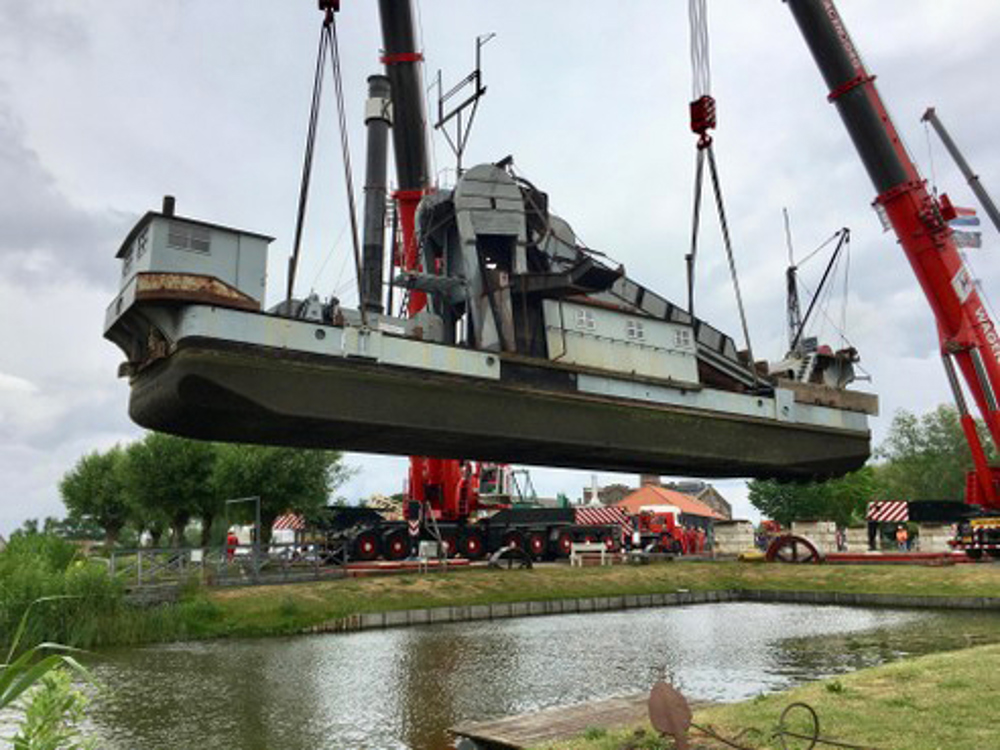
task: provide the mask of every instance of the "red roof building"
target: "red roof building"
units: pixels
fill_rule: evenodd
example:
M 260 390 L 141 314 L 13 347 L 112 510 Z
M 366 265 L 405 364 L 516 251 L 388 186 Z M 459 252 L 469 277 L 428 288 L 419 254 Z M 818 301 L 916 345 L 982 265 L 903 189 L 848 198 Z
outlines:
M 725 520 L 724 516 L 718 513 L 705 504 L 693 497 L 668 488 L 651 484 L 647 484 L 616 503 L 615 507 L 624 508 L 631 515 L 638 514 L 641 507 L 645 506 L 666 505 L 676 506 L 682 514 L 714 520 Z

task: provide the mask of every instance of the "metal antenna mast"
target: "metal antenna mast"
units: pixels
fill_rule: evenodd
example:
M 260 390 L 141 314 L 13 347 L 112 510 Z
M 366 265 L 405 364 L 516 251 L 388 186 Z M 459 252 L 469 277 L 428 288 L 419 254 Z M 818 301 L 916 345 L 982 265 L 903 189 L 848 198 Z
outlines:
M 786 273 L 786 286 L 787 312 L 790 350 L 795 350 L 800 338 L 799 333 L 802 327 L 802 321 L 800 303 L 798 294 L 797 269 L 794 260 L 789 216 L 787 208 L 783 208 L 784 227 L 788 252 L 788 267 Z
M 441 130 L 456 158 L 456 170 L 458 177 L 463 173 L 462 158 L 466 148 L 480 100 L 487 90 L 482 82 L 481 53 L 482 48 L 495 37 L 495 32 L 476 37 L 475 69 L 447 92 L 443 90 L 441 70 L 437 73 L 438 103 L 438 119 L 433 128 Z M 471 88 L 472 92 L 459 103 L 446 112 L 446 104 Z M 452 120 L 456 121 L 454 138 L 445 126 Z M 467 119 L 464 118 L 468 109 Z

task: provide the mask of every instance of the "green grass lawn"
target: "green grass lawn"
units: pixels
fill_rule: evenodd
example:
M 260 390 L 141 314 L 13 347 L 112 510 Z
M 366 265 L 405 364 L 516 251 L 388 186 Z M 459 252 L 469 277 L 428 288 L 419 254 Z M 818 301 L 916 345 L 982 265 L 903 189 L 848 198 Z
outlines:
M 782 710 L 792 702 L 807 702 L 819 715 L 821 737 L 880 750 L 987 750 L 1000 747 L 1000 644 L 919 657 L 864 670 L 741 703 L 716 706 L 695 713 L 694 724 L 711 727 L 723 737 L 732 738 L 746 729 L 739 744 L 756 748 L 780 748 L 773 734 Z M 673 741 L 658 738 L 649 725 L 606 732 L 596 728 L 571 741 L 545 746 L 545 750 L 655 750 L 673 748 Z M 727 747 L 692 731 L 693 748 L 714 748 Z M 789 747 L 805 747 L 809 743 L 788 739 Z
M 929 596 L 1000 596 L 1000 565 L 961 565 L 946 567 L 897 566 L 803 566 L 752 564 L 733 562 L 708 562 L 604 567 L 572 568 L 562 565 L 536 567 L 530 570 L 459 569 L 453 572 L 346 579 L 318 582 L 204 591 L 180 606 L 184 608 L 184 637 L 251 636 L 291 633 L 353 614 L 416 608 L 633 594 L 668 593 L 679 590 L 768 589 L 862 593 L 889 593 Z

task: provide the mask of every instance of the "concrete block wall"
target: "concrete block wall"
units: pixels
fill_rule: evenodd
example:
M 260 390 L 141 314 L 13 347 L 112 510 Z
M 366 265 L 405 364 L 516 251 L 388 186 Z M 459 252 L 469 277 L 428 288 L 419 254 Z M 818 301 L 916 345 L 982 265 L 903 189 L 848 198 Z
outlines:
M 846 537 L 847 551 L 851 553 L 861 553 L 869 551 L 868 540 L 868 533 L 867 526 L 861 526 L 859 527 L 848 527 L 846 530 Z
M 909 607 L 932 609 L 960 609 L 1000 611 L 1000 597 L 960 597 L 851 593 L 822 591 L 750 590 L 695 591 L 526 602 L 504 603 L 354 614 L 307 628 L 302 633 L 329 633 L 493 619 L 574 613 L 584 613 L 637 608 L 724 602 L 779 602 L 818 605 Z
M 793 535 L 807 538 L 815 545 L 821 554 L 826 554 L 837 552 L 836 535 L 836 523 L 831 521 L 793 521 L 791 531 Z
M 920 552 L 938 553 L 951 551 L 948 541 L 954 538 L 955 530 L 953 524 L 922 523 L 918 525 L 919 532 L 918 543 Z
M 737 555 L 755 548 L 754 539 L 754 528 L 752 523 L 748 521 L 733 521 L 731 522 L 715 522 L 714 527 L 715 553 L 723 555 Z

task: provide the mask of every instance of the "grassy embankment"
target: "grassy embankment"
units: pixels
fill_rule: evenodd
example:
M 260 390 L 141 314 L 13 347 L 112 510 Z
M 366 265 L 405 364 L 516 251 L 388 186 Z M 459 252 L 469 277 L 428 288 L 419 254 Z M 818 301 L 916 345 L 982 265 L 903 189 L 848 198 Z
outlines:
M 419 608 L 633 594 L 668 593 L 683 590 L 759 589 L 861 593 L 884 593 L 929 596 L 1000 596 L 1000 566 L 989 565 L 940 567 L 891 566 L 790 566 L 717 562 L 574 569 L 564 566 L 545 566 L 523 571 L 465 570 L 441 574 L 365 578 L 202 592 L 188 607 L 183 623 L 186 637 L 253 636 L 291 633 L 353 614 Z
M 747 728 L 753 729 L 738 740 L 744 747 L 777 748 L 781 746 L 772 736 L 782 710 L 792 702 L 805 701 L 818 712 L 821 736 L 845 743 L 884 750 L 983 750 L 1000 747 L 1000 727 L 995 719 L 1000 710 L 1000 644 L 919 657 L 864 670 L 736 704 L 716 706 L 695 713 L 694 723 L 710 727 L 723 737 L 732 738 Z M 673 741 L 657 738 L 649 725 L 606 732 L 596 729 L 570 741 L 545 746 L 544 750 L 666 750 L 674 747 Z M 706 750 L 726 746 L 692 731 L 693 747 Z M 788 740 L 790 747 L 806 746 L 802 740 Z M 800 729 L 801 723 L 790 721 L 790 730 Z
M 16 539 L 0 557 L 0 644 L 7 642 L 28 603 L 40 597 L 59 595 L 72 597 L 39 605 L 33 612 L 28 641 L 55 640 L 85 648 L 196 638 L 290 634 L 359 613 L 435 607 L 634 594 L 669 593 L 679 590 L 770 589 L 904 594 L 930 596 L 1000 596 L 1000 566 L 985 565 L 944 567 L 810 566 L 755 565 L 731 562 L 666 564 L 575 569 L 564 566 L 541 566 L 527 571 L 459 570 L 442 574 L 409 575 L 216 590 L 189 585 L 179 604 L 146 608 L 131 607 L 124 601 L 122 584 L 108 580 L 105 566 L 80 559 L 74 549 L 62 542 L 40 535 Z

